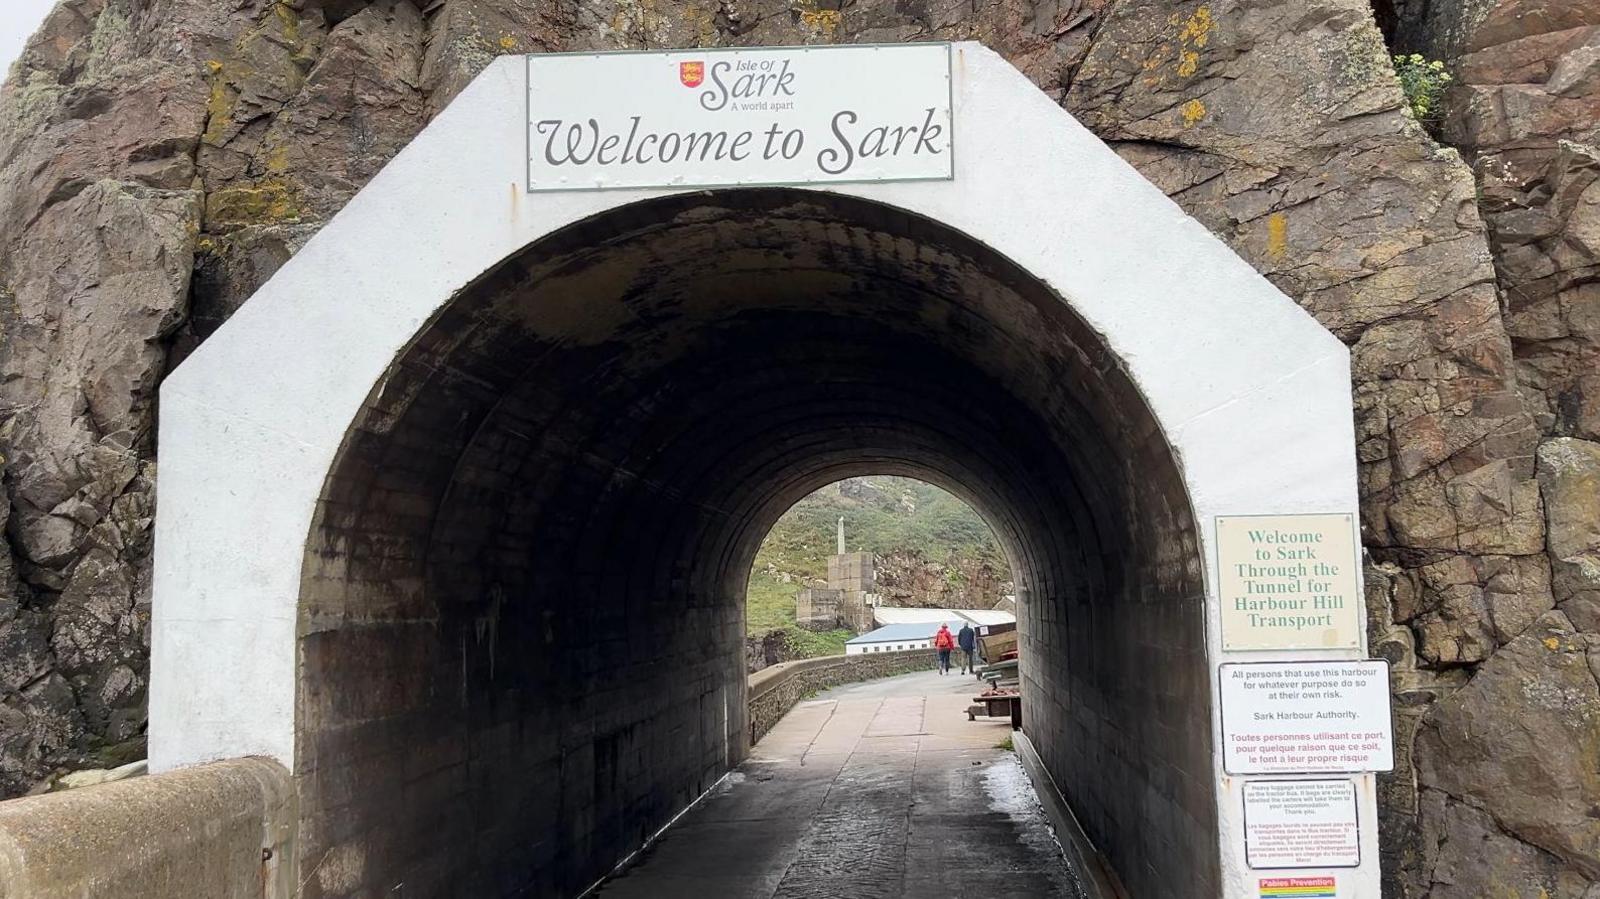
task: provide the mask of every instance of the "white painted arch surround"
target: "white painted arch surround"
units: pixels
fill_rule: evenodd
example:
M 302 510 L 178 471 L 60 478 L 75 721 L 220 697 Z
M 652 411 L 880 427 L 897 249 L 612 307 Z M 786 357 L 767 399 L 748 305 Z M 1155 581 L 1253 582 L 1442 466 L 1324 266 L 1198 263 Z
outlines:
M 492 65 L 162 386 L 149 755 L 156 770 L 247 754 L 270 756 L 295 769 L 296 625 L 302 560 L 317 498 L 347 430 L 396 355 L 457 291 L 540 237 L 608 209 L 674 191 L 653 190 L 524 194 L 524 64 L 504 57 Z M 830 185 L 827 190 L 895 206 L 944 223 L 997 250 L 1060 294 L 1121 359 L 1167 434 L 1190 492 L 1207 562 L 1207 641 L 1213 668 L 1213 746 L 1220 746 L 1214 663 L 1266 659 L 1266 653 L 1222 653 L 1218 635 L 1215 516 L 1229 514 L 1358 512 L 1348 352 L 1340 342 L 997 55 L 975 42 L 954 46 L 954 181 Z M 1219 749 L 1214 754 L 1225 897 L 1258 895 L 1243 856 L 1239 780 L 1223 774 Z M 1375 783 L 1359 776 L 1363 866 L 1336 872 L 1341 899 L 1379 898 Z M 1362 657 L 1358 650 L 1295 654 L 1305 660 Z

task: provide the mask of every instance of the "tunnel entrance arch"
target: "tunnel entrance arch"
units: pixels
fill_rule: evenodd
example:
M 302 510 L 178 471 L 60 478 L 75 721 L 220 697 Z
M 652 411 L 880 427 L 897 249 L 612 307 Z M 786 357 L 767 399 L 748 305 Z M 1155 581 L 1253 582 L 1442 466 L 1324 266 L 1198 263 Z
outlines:
M 1216 514 L 1354 510 L 1354 464 L 1345 348 L 993 55 L 971 45 L 958 86 L 968 148 L 951 183 L 525 197 L 518 190 L 513 146 L 519 85 L 512 64 L 495 65 L 164 386 L 151 747 L 157 768 L 246 753 L 273 755 L 294 770 L 300 793 L 302 875 L 324 896 L 356 894 L 403 875 L 415 889 L 468 882 L 481 892 L 573 894 L 659 827 L 743 755 L 741 584 L 761 535 L 788 505 L 817 486 L 865 470 L 898 472 L 962 491 L 994 521 L 1016 556 L 1034 739 L 1088 829 L 1138 895 L 1236 894 L 1249 876 L 1236 849 L 1240 813 L 1215 753 L 1216 576 L 1206 561 Z M 1052 125 L 1024 138 L 1008 124 L 1032 115 Z

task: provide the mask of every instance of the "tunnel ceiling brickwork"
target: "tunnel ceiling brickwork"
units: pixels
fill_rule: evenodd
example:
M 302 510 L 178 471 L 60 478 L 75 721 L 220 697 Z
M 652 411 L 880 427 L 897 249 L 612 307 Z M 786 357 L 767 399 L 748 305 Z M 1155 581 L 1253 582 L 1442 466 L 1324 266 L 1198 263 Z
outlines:
M 1128 379 L 1060 300 L 975 243 L 921 219 L 857 200 L 766 190 L 677 197 L 623 208 L 543 240 L 464 293 L 431 323 L 375 391 L 329 479 L 310 546 L 302 611 L 300 738 L 304 856 L 360 855 L 368 871 L 405 872 L 409 884 L 476 882 L 485 891 L 577 892 L 700 792 L 744 752 L 742 592 L 758 542 L 786 507 L 824 483 L 859 472 L 905 472 L 946 486 L 986 511 L 1017 570 L 1041 748 L 1087 801 L 1088 820 L 1132 871 L 1216 880 L 1201 566 L 1189 503 L 1169 449 Z M 1174 815 L 1153 827 L 1121 800 L 1134 794 Z M 513 814 L 550 790 L 562 799 L 545 814 Z M 472 810 L 435 825 L 434 803 L 468 804 Z M 357 884 L 322 884 L 322 895 L 344 895 Z M 1153 652 L 1162 659 L 1160 674 L 1141 674 Z M 491 796 L 463 770 L 497 785 Z M 422 844 L 436 847 L 415 872 Z

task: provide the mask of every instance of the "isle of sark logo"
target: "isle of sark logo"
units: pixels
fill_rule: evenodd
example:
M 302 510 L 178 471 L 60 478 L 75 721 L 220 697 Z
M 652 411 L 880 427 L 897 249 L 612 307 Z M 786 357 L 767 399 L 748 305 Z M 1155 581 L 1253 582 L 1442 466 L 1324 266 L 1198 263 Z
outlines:
M 684 87 L 693 88 L 699 87 L 704 81 L 705 73 L 705 65 L 703 61 L 687 61 L 679 63 L 679 78 Z

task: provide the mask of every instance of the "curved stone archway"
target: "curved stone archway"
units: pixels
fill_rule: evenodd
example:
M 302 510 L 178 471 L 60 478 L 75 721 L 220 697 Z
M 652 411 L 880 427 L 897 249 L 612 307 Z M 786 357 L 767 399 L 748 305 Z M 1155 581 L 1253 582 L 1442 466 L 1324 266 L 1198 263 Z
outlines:
M 761 534 L 789 503 L 817 485 L 860 470 L 895 470 L 949 486 L 984 510 L 1006 542 L 1023 589 L 1030 732 L 1091 833 L 1138 895 L 1243 894 L 1237 797 L 1217 762 L 1213 663 L 1221 657 L 1210 547 L 1216 514 L 1356 511 L 1347 353 L 1341 344 L 986 49 L 959 45 L 957 177 L 947 183 L 838 185 L 828 191 L 620 192 L 526 196 L 519 186 L 521 69 L 497 62 L 163 386 L 151 742 L 157 768 L 252 753 L 282 759 L 301 785 L 303 859 L 337 858 L 354 880 L 318 887 L 335 896 L 405 871 L 412 884 L 471 882 L 481 891 L 577 892 L 699 793 L 743 753 L 740 585 Z M 1349 878 L 1350 896 L 1377 896 L 1375 860 Z M 1363 777 L 1366 841 L 1372 846 L 1371 776 Z M 1021 135 L 1015 121 L 1054 123 Z

